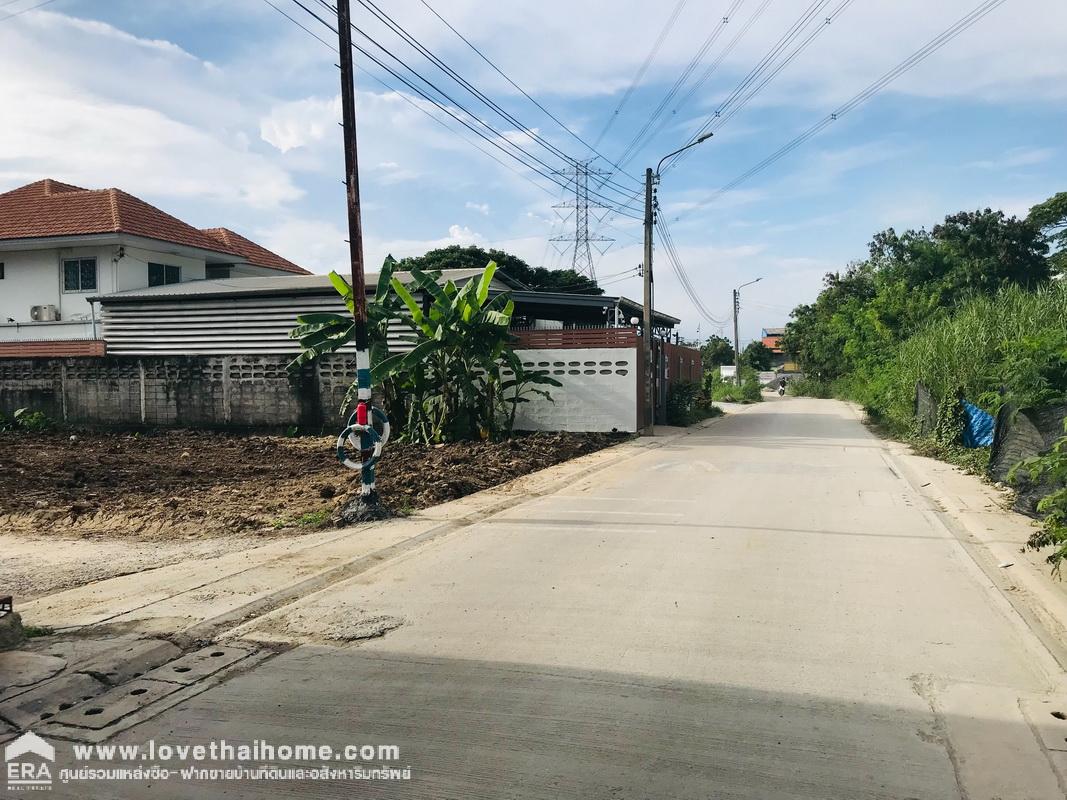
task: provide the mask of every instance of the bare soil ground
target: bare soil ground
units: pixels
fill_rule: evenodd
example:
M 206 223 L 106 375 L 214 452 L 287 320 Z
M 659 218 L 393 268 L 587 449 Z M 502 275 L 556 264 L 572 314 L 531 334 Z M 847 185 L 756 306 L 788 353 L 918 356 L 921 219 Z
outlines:
M 0 589 L 26 597 L 46 594 L 65 587 L 200 556 L 210 556 L 250 547 L 272 537 L 294 536 L 337 524 L 340 509 L 359 492 L 359 476 L 336 463 L 333 437 L 288 437 L 191 431 L 161 431 L 145 433 L 64 433 L 0 433 Z M 527 434 L 507 442 L 454 443 L 431 447 L 390 443 L 378 470 L 378 489 L 389 508 L 401 514 L 452 500 L 623 441 L 624 434 Z
M 69 434 L 0 434 L 0 531 L 11 532 L 150 537 L 215 536 L 299 527 L 324 527 L 336 522 L 338 509 L 359 490 L 359 474 L 342 468 L 334 458 L 334 438 L 253 436 L 195 431 L 162 431 L 148 434 L 79 433 L 72 442 Z M 528 434 L 506 442 L 451 443 L 435 447 L 389 444 L 378 469 L 378 490 L 392 510 L 405 513 L 449 501 L 618 442 L 625 438 L 616 434 Z

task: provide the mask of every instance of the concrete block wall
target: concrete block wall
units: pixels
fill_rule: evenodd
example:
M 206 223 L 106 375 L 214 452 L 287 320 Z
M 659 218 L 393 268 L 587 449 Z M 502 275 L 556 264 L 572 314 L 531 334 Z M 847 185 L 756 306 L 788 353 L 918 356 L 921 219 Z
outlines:
M 309 366 L 293 377 L 287 371 L 288 356 L 202 356 L 146 358 L 118 357 L 51 359 L 0 359 L 0 412 L 8 414 L 21 407 L 44 412 L 47 416 L 72 424 L 121 428 L 132 427 L 285 428 L 296 424 L 308 428 L 335 425 L 340 418 L 334 392 L 324 398 L 316 378 L 317 366 Z
M 608 347 L 603 348 L 557 349 L 525 349 L 516 351 L 526 368 L 546 370 L 564 385 L 560 388 L 546 387 L 553 397 L 553 403 L 533 395 L 529 403 L 520 404 L 516 419 L 516 429 L 525 430 L 594 432 L 617 431 L 633 432 L 637 430 L 638 354 L 636 347 Z
M 287 372 L 288 355 L 232 356 L 103 357 L 52 359 L 0 359 L 0 412 L 9 414 L 22 406 L 70 424 L 104 427 L 285 428 L 296 425 L 309 430 L 341 428 L 341 404 L 355 376 L 355 360 L 350 354 L 329 356 L 293 375 Z M 519 430 L 632 431 L 636 429 L 637 375 L 636 348 L 613 347 L 516 351 L 530 369 L 546 369 L 564 385 L 551 390 L 555 403 L 531 395 L 531 402 L 521 404 L 515 425 Z

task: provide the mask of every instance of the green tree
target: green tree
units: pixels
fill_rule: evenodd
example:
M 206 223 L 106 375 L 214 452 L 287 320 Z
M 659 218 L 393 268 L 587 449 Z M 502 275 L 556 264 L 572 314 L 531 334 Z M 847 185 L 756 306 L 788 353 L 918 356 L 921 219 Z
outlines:
M 741 359 L 743 364 L 750 367 L 758 372 L 770 370 L 773 365 L 773 352 L 760 341 L 753 341 L 742 350 Z
M 1052 269 L 1060 275 L 1067 277 L 1067 192 L 1060 192 L 1047 200 L 1031 208 L 1027 220 L 1039 229 L 1045 241 L 1053 252 L 1049 259 Z
M 959 304 L 974 296 L 990 296 L 1008 285 L 1031 289 L 1049 281 L 1048 243 L 1037 222 L 1005 216 L 1004 212 L 988 210 L 954 213 L 932 229 L 898 233 L 891 228 L 873 236 L 867 260 L 850 265 L 844 273 L 827 274 L 823 290 L 813 304 L 795 308 L 782 345 L 795 358 L 803 371 L 819 381 L 830 382 L 846 379 L 858 382 L 869 381 L 902 342 L 932 320 L 943 319 Z
M 396 267 L 401 270 L 409 270 L 413 267 L 424 272 L 439 270 L 467 268 L 481 270 L 490 261 L 495 262 L 504 273 L 534 290 L 566 292 L 601 295 L 605 292 L 592 281 L 573 270 L 551 270 L 541 267 L 533 267 L 517 256 L 495 249 L 486 250 L 475 245 L 466 246 L 452 245 L 447 247 L 432 250 L 421 256 L 402 259 Z
M 706 372 L 724 365 L 734 365 L 734 352 L 732 343 L 724 337 L 712 334 L 700 348 L 703 367 Z

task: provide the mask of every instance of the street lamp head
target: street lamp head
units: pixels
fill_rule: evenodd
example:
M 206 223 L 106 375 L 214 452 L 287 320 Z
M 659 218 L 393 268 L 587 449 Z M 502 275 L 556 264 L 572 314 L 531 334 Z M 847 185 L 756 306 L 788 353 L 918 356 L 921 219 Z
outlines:
M 696 141 L 695 144 L 701 143 L 711 138 L 714 134 L 713 132 L 709 132 L 699 137 Z
M 735 291 L 739 291 L 740 289 L 758 282 L 764 278 L 760 277 L 746 283 L 740 285 Z

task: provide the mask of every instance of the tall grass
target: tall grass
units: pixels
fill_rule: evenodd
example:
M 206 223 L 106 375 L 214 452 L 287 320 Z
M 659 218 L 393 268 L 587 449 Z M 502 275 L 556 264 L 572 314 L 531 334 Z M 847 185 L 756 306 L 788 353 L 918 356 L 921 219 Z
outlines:
M 912 422 L 915 384 L 922 381 L 936 398 L 945 398 L 960 388 L 970 400 L 986 399 L 983 405 L 990 406 L 989 398 L 1003 388 L 1022 395 L 1029 390 L 1027 375 L 1020 375 L 1020 353 L 1044 350 L 1054 351 L 1035 355 L 1036 360 L 1067 356 L 1062 350 L 1067 340 L 1067 282 L 1055 282 L 1040 289 L 1028 291 L 1017 287 L 1005 288 L 995 295 L 978 297 L 963 303 L 949 318 L 934 320 L 900 345 L 892 359 L 877 369 L 854 375 L 848 392 L 898 429 L 907 428 Z

